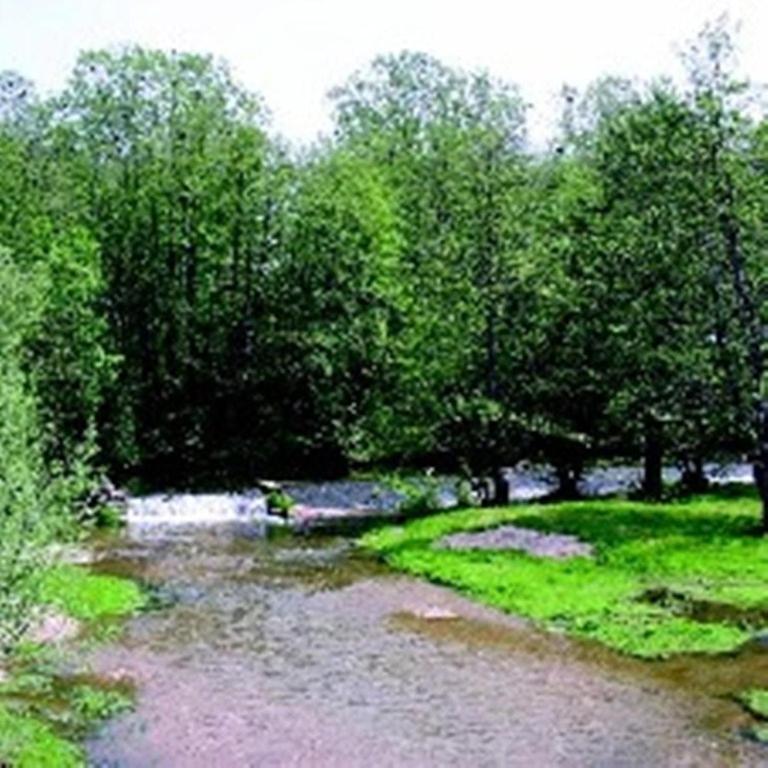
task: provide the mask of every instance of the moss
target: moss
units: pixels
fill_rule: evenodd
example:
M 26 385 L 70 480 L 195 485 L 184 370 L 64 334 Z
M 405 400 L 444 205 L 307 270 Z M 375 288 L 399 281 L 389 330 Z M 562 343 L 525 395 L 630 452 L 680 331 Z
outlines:
M 768 726 L 756 726 L 751 729 L 751 734 L 754 739 L 762 744 L 768 745 Z
M 86 764 L 82 750 L 71 742 L 57 735 L 51 727 L 32 717 L 15 713 L 0 705 L 0 764 L 8 763 L 17 768 L 78 768 Z
M 146 603 L 146 595 L 135 582 L 120 577 L 93 574 L 84 569 L 68 565 L 61 565 L 46 571 L 42 576 L 39 583 L 39 598 L 41 603 L 55 606 L 65 613 L 77 619 L 88 620 L 112 616 L 128 615 L 142 608 Z
M 383 557 L 391 566 L 453 587 L 481 601 L 575 635 L 593 639 L 625 653 L 652 659 L 680 653 L 722 653 L 736 650 L 753 635 L 768 612 L 768 540 L 753 535 L 759 520 L 759 505 L 752 495 L 728 490 L 662 504 L 653 504 L 612 499 L 544 505 L 518 505 L 501 509 L 469 509 L 435 515 L 400 526 L 384 527 L 363 537 L 362 545 Z M 459 551 L 436 548 L 435 542 L 449 533 L 487 529 L 509 522 L 545 532 L 569 533 L 593 545 L 596 557 L 553 560 L 513 551 Z M 674 594 L 677 600 L 656 604 L 647 598 L 653 592 Z M 695 611 L 696 603 L 735 610 Z

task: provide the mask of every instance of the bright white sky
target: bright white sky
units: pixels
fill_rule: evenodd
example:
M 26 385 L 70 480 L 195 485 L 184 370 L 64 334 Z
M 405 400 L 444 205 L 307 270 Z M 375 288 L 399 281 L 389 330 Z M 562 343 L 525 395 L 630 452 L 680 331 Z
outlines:
M 15 69 L 35 81 L 43 93 L 61 86 L 79 50 L 131 42 L 150 47 L 210 52 L 229 60 L 240 82 L 264 96 L 274 116 L 274 127 L 294 141 L 307 141 L 329 128 L 328 90 L 380 53 L 410 49 L 427 51 L 453 66 L 488 69 L 495 75 L 518 83 L 532 106 L 532 138 L 541 142 L 555 113 L 556 95 L 564 81 L 580 87 L 604 73 L 644 77 L 680 72 L 676 50 L 708 21 L 727 11 L 733 20 L 743 22 L 740 40 L 742 70 L 756 82 L 768 82 L 768 2 L 764 0 L 374 0 L 122 0 L 0 0 L 0 69 Z

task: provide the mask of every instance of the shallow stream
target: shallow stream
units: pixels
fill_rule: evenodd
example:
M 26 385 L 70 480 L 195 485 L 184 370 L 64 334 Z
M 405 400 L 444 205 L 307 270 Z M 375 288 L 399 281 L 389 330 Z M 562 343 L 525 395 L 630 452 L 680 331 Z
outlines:
M 98 652 L 92 663 L 105 676 L 134 679 L 138 687 L 137 710 L 112 722 L 87 746 L 93 765 L 121 767 L 370 766 L 673 766 L 768 765 L 768 752 L 740 735 L 749 721 L 728 693 L 768 682 L 768 650 L 754 649 L 736 658 L 645 663 L 536 629 L 521 621 L 473 604 L 444 589 L 394 574 L 359 554 L 345 538 L 260 538 L 246 528 L 159 529 L 123 535 L 100 542 L 100 570 L 137 577 L 155 588 L 167 606 L 132 619 L 122 640 Z

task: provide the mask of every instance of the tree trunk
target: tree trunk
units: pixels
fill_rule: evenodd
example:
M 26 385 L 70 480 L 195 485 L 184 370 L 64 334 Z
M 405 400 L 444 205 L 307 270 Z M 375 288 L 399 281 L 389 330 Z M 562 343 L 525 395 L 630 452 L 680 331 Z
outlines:
M 492 473 L 493 494 L 492 503 L 493 506 L 507 506 L 510 502 L 510 484 L 505 475 L 501 467 L 495 467 Z
M 648 415 L 645 421 L 644 471 L 642 491 L 645 498 L 652 500 L 657 500 L 661 498 L 663 487 L 662 471 L 663 467 L 663 447 L 661 425 L 655 417 Z
M 704 471 L 703 459 L 699 455 L 686 460 L 681 479 L 682 486 L 685 490 L 692 493 L 701 493 L 705 491 L 709 488 L 709 481 Z
M 558 486 L 552 495 L 553 498 L 560 500 L 572 500 L 580 497 L 580 492 L 578 486 L 582 473 L 582 466 L 581 462 L 576 463 L 570 462 L 555 463 L 555 473 L 557 478 Z
M 757 489 L 760 496 L 762 507 L 762 513 L 761 528 L 764 534 L 768 534 L 768 402 L 761 398 L 757 406 L 757 446 L 753 462 L 753 473 Z

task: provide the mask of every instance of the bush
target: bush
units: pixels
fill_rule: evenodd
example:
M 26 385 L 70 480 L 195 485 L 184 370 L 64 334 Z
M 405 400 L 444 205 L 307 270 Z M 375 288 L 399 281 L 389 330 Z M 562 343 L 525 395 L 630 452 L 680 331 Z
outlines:
M 77 502 L 86 498 L 92 484 L 91 463 L 96 452 L 95 421 L 103 390 L 110 378 L 114 360 L 106 353 L 104 325 L 94 307 L 101 287 L 96 248 L 84 232 L 74 231 L 52 245 L 45 262 L 15 261 L 8 250 L 0 247 L 0 450 L 0 654 L 11 648 L 26 628 L 36 595 L 30 576 L 41 567 L 46 545 L 56 537 L 66 538 L 75 531 Z
M 280 490 L 272 490 L 266 497 L 266 502 L 269 513 L 278 515 L 287 516 L 295 503 L 294 499 L 288 494 Z
M 393 475 L 387 479 L 389 486 L 404 497 L 397 510 L 406 517 L 416 517 L 428 514 L 439 509 L 439 481 L 428 471 L 424 476 L 412 477 Z
M 37 418 L 36 401 L 23 366 L 24 344 L 40 316 L 41 303 L 34 275 L 23 276 L 13 264 L 7 251 L 0 251 L 0 401 L 0 653 L 8 649 L 24 629 L 32 596 L 28 577 L 39 564 L 40 544 L 46 537 L 45 477 L 41 448 L 41 434 Z

